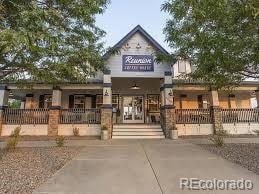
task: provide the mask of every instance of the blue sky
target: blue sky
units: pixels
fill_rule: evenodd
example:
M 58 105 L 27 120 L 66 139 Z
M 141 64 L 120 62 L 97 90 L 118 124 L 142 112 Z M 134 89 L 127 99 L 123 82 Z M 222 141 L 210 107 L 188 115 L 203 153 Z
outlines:
M 104 14 L 97 17 L 97 24 L 99 27 L 107 32 L 107 34 L 104 40 L 106 42 L 106 46 L 112 46 L 118 42 L 124 36 L 137 25 L 140 25 L 156 40 L 166 49 L 169 51 L 171 50 L 165 41 L 165 37 L 163 34 L 163 29 L 165 25 L 167 17 L 166 13 L 160 11 L 161 4 L 165 1 L 161 0 L 111 0 L 111 2 L 106 10 Z

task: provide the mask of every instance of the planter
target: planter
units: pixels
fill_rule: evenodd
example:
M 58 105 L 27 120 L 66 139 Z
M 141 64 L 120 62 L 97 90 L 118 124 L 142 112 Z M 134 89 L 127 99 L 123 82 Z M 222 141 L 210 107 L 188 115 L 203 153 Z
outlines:
M 101 140 L 108 140 L 108 130 L 102 130 L 101 133 Z
M 175 139 L 173 140 L 178 139 L 178 130 L 170 130 L 170 135 L 171 139 Z

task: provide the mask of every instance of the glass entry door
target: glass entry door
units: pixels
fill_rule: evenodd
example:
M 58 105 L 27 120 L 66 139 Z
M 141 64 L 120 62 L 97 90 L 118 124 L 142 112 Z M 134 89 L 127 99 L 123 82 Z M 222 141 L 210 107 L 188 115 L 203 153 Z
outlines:
M 144 101 L 143 96 L 124 96 L 123 99 L 123 123 L 144 123 L 144 118 L 143 101 Z

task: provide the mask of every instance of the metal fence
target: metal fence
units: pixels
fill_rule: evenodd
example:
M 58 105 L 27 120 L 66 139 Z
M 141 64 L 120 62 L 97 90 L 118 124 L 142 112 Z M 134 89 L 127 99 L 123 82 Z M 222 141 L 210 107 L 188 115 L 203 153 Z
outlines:
M 101 122 L 101 120 L 100 109 L 63 109 L 61 110 L 60 119 L 60 123 L 63 124 L 100 124 Z
M 242 123 L 240 122 L 247 123 L 254 123 L 259 122 L 259 109 L 222 109 L 222 122 L 225 123 Z
M 179 124 L 207 124 L 212 123 L 212 118 L 211 109 L 176 109 L 176 123 Z
M 49 114 L 48 109 L 14 109 L 8 108 L 3 110 L 3 120 L 4 124 L 44 124 L 48 124 L 49 116 Z

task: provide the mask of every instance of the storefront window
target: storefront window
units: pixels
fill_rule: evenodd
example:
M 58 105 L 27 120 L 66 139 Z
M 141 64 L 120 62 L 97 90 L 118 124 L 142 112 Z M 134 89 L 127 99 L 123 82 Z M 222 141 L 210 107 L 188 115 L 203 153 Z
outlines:
M 50 108 L 52 105 L 52 95 L 44 95 L 44 108 Z
M 159 95 L 148 95 L 148 111 L 151 112 L 158 112 L 159 110 Z
M 103 102 L 103 95 L 97 95 L 96 98 L 96 108 L 100 108 L 102 106 Z
M 83 95 L 75 95 L 74 98 L 74 108 L 79 108 L 84 109 L 85 107 L 85 96 Z

